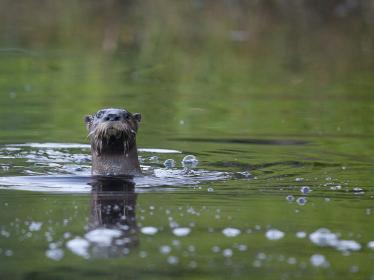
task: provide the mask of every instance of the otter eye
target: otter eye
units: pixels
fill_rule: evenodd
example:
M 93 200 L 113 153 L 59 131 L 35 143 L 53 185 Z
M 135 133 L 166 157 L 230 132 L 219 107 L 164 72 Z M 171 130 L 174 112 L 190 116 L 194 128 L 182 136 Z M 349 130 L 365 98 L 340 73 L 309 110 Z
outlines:
M 104 112 L 102 111 L 100 111 L 96 113 L 96 118 L 101 118 Z
M 130 115 L 128 112 L 123 112 L 123 114 L 122 114 L 124 119 L 128 119 Z

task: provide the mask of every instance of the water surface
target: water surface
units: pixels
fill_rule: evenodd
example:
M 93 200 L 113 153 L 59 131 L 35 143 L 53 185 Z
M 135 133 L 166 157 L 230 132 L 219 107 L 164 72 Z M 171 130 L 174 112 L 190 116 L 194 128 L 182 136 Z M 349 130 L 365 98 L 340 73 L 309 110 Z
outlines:
M 0 137 L 0 279 L 75 279 L 164 278 L 209 279 L 373 279 L 374 243 L 374 169 L 373 24 L 373 9 L 369 1 L 317 1 L 313 4 L 276 1 L 272 3 L 231 1 L 146 1 L 139 3 L 128 1 L 67 1 L 39 4 L 0 0 Z M 144 178 L 94 178 L 90 176 L 91 161 L 83 118 L 103 107 L 123 107 L 143 114 L 137 141 Z M 197 156 L 198 165 L 186 170 L 181 161 L 187 155 Z M 175 168 L 167 168 L 163 163 L 170 158 L 176 162 Z

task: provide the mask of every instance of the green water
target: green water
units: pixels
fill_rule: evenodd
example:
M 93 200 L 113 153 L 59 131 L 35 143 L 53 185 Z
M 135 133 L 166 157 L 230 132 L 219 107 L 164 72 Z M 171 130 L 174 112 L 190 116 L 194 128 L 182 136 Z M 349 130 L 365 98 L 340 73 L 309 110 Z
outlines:
M 177 161 L 176 171 L 182 169 L 180 162 L 185 155 L 194 154 L 200 161 L 195 171 L 226 172 L 230 179 L 215 178 L 195 184 L 181 184 L 135 189 L 136 243 L 120 256 L 83 258 L 67 248 L 68 241 L 88 233 L 94 195 L 91 191 L 63 193 L 34 186 L 30 192 L 9 185 L 0 188 L 0 279 L 117 279 L 138 278 L 161 279 L 374 279 L 374 250 L 367 245 L 374 240 L 374 98 L 373 59 L 374 11 L 370 1 L 248 1 L 158 1 L 131 1 L 0 1 L 0 178 L 36 175 L 80 175 L 65 168 L 71 166 L 87 169 L 91 163 L 77 160 L 79 155 L 89 157 L 87 148 L 39 149 L 21 145 L 16 151 L 9 150 L 10 145 L 26 143 L 87 143 L 83 117 L 105 107 L 124 107 L 133 112 L 143 113 L 137 140 L 138 148 L 178 150 L 182 154 L 140 153 L 144 165 L 162 169 L 164 160 L 171 158 Z M 355 241 L 361 248 L 340 249 L 336 246 L 321 246 L 310 241 L 310 234 L 326 227 L 341 240 Z M 283 232 L 284 236 L 276 241 L 265 236 L 272 228 Z M 48 257 L 47 251 L 55 247 L 62 251 L 63 257 L 56 259 Z M 229 227 L 241 230 L 239 235 L 230 238 L 221 232 Z M 188 236 L 176 236 L 173 232 L 176 226 L 190 229 Z M 143 234 L 140 229 L 150 226 L 159 229 L 155 235 Z M 310 259 L 314 255 L 325 257 L 320 267 Z M 306 185 L 313 191 L 305 194 L 299 190 Z M 249 172 L 251 177 L 238 176 L 239 172 Z M 298 232 L 307 233 L 305 238 L 295 237 Z M 32 222 L 42 225 L 33 229 Z

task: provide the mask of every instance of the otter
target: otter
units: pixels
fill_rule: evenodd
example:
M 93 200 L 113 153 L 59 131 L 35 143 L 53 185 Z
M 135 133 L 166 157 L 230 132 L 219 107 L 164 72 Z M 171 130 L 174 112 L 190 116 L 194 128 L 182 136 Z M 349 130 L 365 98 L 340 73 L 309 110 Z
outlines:
M 93 115 L 86 115 L 85 121 L 88 132 L 88 138 L 90 139 L 92 158 L 92 175 L 107 176 L 119 176 L 117 175 L 132 176 L 141 175 L 141 171 L 138 159 L 136 140 L 136 136 L 141 118 L 141 114 L 137 113 L 133 114 L 124 109 L 109 108 L 100 110 Z

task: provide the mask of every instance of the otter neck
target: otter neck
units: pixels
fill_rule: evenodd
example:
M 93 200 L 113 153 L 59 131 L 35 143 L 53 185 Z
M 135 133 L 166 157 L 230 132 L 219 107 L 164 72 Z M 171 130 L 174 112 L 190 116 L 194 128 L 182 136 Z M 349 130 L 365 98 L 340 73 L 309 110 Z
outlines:
M 95 175 L 107 176 L 128 175 L 141 175 L 141 171 L 138 159 L 137 148 L 135 142 L 127 153 L 102 153 L 98 155 L 95 151 L 92 154 L 92 174 Z

